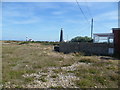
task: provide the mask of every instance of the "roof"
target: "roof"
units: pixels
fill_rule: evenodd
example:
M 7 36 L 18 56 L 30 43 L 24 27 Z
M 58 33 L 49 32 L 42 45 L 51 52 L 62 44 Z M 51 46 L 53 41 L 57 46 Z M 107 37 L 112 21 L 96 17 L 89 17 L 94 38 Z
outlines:
M 94 36 L 105 37 L 113 37 L 114 34 L 112 33 L 97 33 L 93 35 L 96 35 Z
M 120 28 L 112 28 L 112 30 L 120 30 Z

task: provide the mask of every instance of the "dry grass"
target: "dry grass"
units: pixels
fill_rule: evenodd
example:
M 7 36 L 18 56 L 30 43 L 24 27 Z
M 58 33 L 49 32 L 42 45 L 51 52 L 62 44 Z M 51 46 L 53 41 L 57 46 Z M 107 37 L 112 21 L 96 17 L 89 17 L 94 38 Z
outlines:
M 118 86 L 118 82 L 119 78 L 118 73 L 118 60 L 103 60 L 98 58 L 100 57 L 96 56 L 83 56 L 83 54 L 66 54 L 55 52 L 53 50 L 53 46 L 51 45 L 45 45 L 37 43 L 19 44 L 21 42 L 13 42 L 15 43 L 8 42 L 4 42 L 3 46 L 2 47 L 3 51 L 2 52 L 2 61 L 3 67 L 2 65 L 3 71 L 3 87 L 15 87 L 17 88 L 26 87 L 31 84 L 31 88 L 34 87 L 35 82 L 34 81 L 38 80 L 40 84 L 40 82 L 44 83 L 42 84 L 50 82 L 49 80 L 53 80 L 53 82 L 59 80 L 61 73 L 65 75 L 72 73 L 79 79 L 73 80 L 74 84 L 72 87 L 71 83 L 69 87 L 91 88 L 117 88 Z M 52 86 L 47 86 L 50 88 L 68 87 L 69 86 L 62 86 L 62 85 L 58 83 L 60 85 Z M 72 67 L 72 64 L 75 69 L 73 70 L 65 70 Z M 36 87 L 40 88 L 46 86 L 38 86 L 40 85 L 36 86 Z M 37 73 L 42 73 L 47 75 L 45 75 L 39 76 L 42 75 Z M 23 77 L 23 75 L 25 75 L 27 74 L 30 76 Z M 37 77 L 31 76 L 29 75 L 35 74 L 36 76 Z M 75 65 L 74 67 L 74 63 L 76 63 Z

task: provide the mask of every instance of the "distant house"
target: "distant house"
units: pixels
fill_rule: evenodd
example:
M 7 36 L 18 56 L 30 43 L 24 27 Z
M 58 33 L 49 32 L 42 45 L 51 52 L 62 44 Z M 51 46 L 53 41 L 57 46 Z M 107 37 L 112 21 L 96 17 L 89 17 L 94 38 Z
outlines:
M 94 37 L 93 42 L 96 43 L 113 43 L 114 35 L 113 33 L 96 33 L 98 34 L 93 34 Z
M 114 48 L 112 49 L 113 48 L 109 48 L 109 51 L 112 52 L 114 51 L 114 53 L 120 56 L 120 28 L 112 28 L 113 32 L 114 33 L 101 33 L 93 34 L 94 36 L 93 42 L 96 43 L 113 43 L 114 44 Z

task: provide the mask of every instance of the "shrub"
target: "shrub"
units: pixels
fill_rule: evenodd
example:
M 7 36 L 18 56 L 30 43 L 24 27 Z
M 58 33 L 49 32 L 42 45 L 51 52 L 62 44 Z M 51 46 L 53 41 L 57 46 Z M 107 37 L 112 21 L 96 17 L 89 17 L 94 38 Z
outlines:
M 25 42 L 20 42 L 19 45 L 31 43 L 28 41 L 23 41 Z
M 71 42 L 92 42 L 92 39 L 89 37 L 85 36 L 85 37 L 78 36 L 76 37 L 72 39 L 71 38 Z
M 78 80 L 76 81 L 76 85 L 80 87 L 81 88 L 87 88 L 94 87 L 95 86 L 93 82 L 92 84 L 91 81 L 86 79 L 81 79 L 83 80 Z

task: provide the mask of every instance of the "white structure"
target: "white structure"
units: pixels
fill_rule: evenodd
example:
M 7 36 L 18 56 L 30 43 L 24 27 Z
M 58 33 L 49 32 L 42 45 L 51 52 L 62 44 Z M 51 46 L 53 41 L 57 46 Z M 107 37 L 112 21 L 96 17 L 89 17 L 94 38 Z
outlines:
M 30 39 L 27 41 L 35 41 L 31 39 Z
M 113 33 L 99 33 L 97 34 L 92 34 L 94 35 L 94 39 L 93 42 L 96 43 L 113 43 L 114 35 Z

